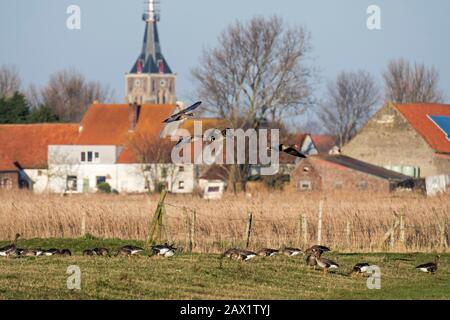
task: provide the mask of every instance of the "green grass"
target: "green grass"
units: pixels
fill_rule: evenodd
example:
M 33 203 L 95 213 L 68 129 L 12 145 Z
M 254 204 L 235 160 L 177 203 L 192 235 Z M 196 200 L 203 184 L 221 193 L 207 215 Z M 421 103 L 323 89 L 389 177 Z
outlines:
M 450 254 L 442 255 L 440 268 L 436 275 L 422 274 L 414 268 L 415 265 L 433 260 L 433 254 L 341 254 L 333 252 L 326 255 L 338 262 L 342 266 L 338 272 L 326 275 L 305 266 L 303 257 L 290 258 L 283 256 L 277 256 L 270 258 L 258 258 L 246 263 L 224 260 L 222 268 L 219 268 L 219 255 L 209 254 L 179 254 L 171 258 L 147 257 L 82 257 L 81 252 L 86 248 L 101 246 L 116 248 L 129 243 L 143 245 L 139 241 L 105 240 L 89 237 L 81 239 L 42 239 L 20 240 L 19 247 L 70 248 L 75 255 L 71 257 L 0 258 L 0 299 L 450 299 Z M 354 263 L 365 261 L 378 265 L 381 269 L 381 290 L 369 290 L 366 286 L 367 278 L 362 276 L 349 277 L 347 275 Z M 78 265 L 81 269 L 81 291 L 69 291 L 66 286 L 67 277 L 66 270 L 69 265 Z M 7 242 L 0 242 L 1 247 Z M 397 260 L 407 259 L 412 261 Z

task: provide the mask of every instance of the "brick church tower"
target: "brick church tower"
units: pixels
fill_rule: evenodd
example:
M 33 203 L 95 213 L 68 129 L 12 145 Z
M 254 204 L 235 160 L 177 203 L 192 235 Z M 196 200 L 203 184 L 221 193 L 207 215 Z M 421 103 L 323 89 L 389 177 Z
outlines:
M 133 103 L 142 104 L 146 103 L 167 104 L 176 104 L 176 76 L 171 70 L 161 51 L 161 46 L 156 23 L 160 20 L 160 16 L 156 9 L 154 0 L 147 0 L 145 12 L 142 17 L 145 23 L 145 30 L 142 50 L 129 73 L 125 77 L 125 98 L 127 103 Z

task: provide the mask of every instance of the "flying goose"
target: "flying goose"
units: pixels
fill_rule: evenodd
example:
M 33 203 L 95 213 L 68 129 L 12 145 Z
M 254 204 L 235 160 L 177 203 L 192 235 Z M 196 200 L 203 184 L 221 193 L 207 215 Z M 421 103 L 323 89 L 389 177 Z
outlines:
M 324 270 L 324 274 L 326 274 L 327 273 L 329 269 L 335 269 L 339 268 L 339 265 L 335 262 L 329 259 L 328 259 L 321 257 L 320 253 L 318 252 L 314 252 L 314 255 L 317 265 L 318 266 Z
M 267 248 L 262 248 L 264 249 L 261 249 L 256 252 L 259 256 L 263 256 L 270 257 L 276 255 L 279 251 L 279 250 Z
M 189 107 L 182 110 L 177 113 L 172 115 L 163 121 L 163 123 L 169 123 L 179 121 L 183 121 L 189 118 L 192 118 L 194 115 L 193 111 L 203 102 L 199 101 Z
M 219 141 L 223 140 L 228 134 L 228 130 L 231 130 L 231 128 L 225 128 L 219 133 L 221 134 L 213 134 L 209 135 L 206 139 L 210 142 Z
M 438 269 L 438 265 L 440 257 L 440 255 L 438 255 L 435 257 L 435 261 L 417 266 L 416 269 L 418 269 L 423 272 L 428 273 L 435 273 Z
M 166 257 L 170 257 L 174 255 L 177 248 L 174 247 L 172 243 L 172 245 L 168 245 L 166 242 L 164 245 L 155 245 L 151 247 L 152 251 L 153 254 Z
M 17 250 L 16 252 L 17 246 L 16 248 L 17 241 L 20 236 L 20 235 L 18 232 L 15 236 L 15 238 L 12 244 L 0 248 L 0 256 L 4 256 L 8 257 L 13 255 L 17 255 Z
M 126 246 L 121 247 L 118 251 L 115 256 L 121 255 L 132 256 L 130 255 L 135 255 L 139 253 L 144 251 L 144 249 L 140 247 L 130 245 L 126 245 Z
M 298 255 L 302 253 L 302 250 L 297 248 L 294 248 L 286 247 L 281 250 L 284 255 L 289 256 L 294 256 Z
M 289 145 L 281 144 L 277 147 L 269 147 L 268 150 L 281 153 L 281 152 L 300 158 L 307 158 L 307 156 L 301 153 L 297 150 L 300 147 L 297 145 Z

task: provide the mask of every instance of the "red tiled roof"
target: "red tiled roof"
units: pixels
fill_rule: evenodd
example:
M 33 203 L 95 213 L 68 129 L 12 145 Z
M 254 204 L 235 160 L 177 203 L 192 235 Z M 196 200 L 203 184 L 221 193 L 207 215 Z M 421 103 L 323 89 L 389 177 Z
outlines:
M 311 135 L 311 138 L 319 154 L 324 154 L 329 152 L 336 144 L 336 137 L 329 135 Z
M 438 152 L 445 153 L 450 153 L 450 142 L 447 138 L 442 130 L 440 130 L 428 116 L 450 116 L 450 105 L 442 104 L 416 103 L 418 104 L 398 104 L 394 105 L 419 134 L 421 135 L 430 146 Z
M 17 161 L 24 169 L 45 168 L 47 164 L 48 145 L 69 144 L 73 144 L 78 134 L 79 124 L 9 124 L 7 125 L 0 125 L 0 170 L 17 170 L 13 163 Z

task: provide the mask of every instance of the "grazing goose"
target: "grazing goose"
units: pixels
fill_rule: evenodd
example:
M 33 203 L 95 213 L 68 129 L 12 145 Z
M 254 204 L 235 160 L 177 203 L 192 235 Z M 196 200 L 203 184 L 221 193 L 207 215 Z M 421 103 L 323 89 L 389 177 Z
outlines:
M 93 249 L 85 249 L 82 254 L 84 256 L 93 256 L 97 255 L 97 252 Z
M 183 121 L 189 118 L 192 118 L 194 115 L 193 111 L 203 102 L 199 101 L 195 103 L 187 108 L 184 109 L 175 114 L 172 115 L 163 121 L 163 123 L 169 123 L 179 121 Z
M 257 256 L 257 254 L 251 251 L 240 249 L 235 248 L 231 248 L 224 252 L 223 256 L 222 254 L 222 258 L 225 257 L 229 257 L 230 259 L 234 259 L 233 258 L 238 260 L 247 261 Z
M 365 273 L 369 270 L 370 264 L 368 263 L 359 263 L 355 265 L 352 270 L 352 274 L 355 273 Z
M 317 264 L 317 262 L 315 256 L 312 254 L 308 254 L 306 257 L 306 265 L 310 267 L 314 267 L 314 269 L 316 268 Z
M 238 251 L 238 260 L 247 261 L 251 259 L 252 259 L 258 255 L 254 252 L 246 250 L 241 250 L 243 249 L 239 250 Z
M 25 249 L 21 251 L 19 251 L 21 257 L 22 256 L 28 257 L 33 256 L 41 256 L 43 254 L 43 250 L 41 249 Z
M 126 245 L 119 249 L 115 256 L 121 255 L 132 256 L 130 255 L 135 255 L 139 253 L 144 251 L 144 249 L 139 247 L 130 245 Z
M 166 242 L 164 245 L 155 245 L 151 247 L 153 255 L 157 255 L 166 257 L 170 257 L 174 255 L 177 248 L 174 247 L 172 243 L 172 245 L 168 245 Z
M 327 273 L 329 269 L 335 269 L 339 268 L 339 265 L 335 262 L 329 259 L 324 258 L 318 253 L 320 252 L 315 252 L 314 255 L 317 265 L 318 266 L 324 270 L 324 274 L 326 274 Z
M 440 257 L 439 255 L 435 257 L 435 261 L 417 266 L 416 269 L 418 269 L 423 272 L 428 273 L 435 273 L 438 269 L 438 265 Z
M 267 149 L 276 152 L 281 152 L 300 158 L 307 158 L 307 156 L 303 154 L 298 151 L 299 146 L 297 145 L 287 145 L 281 144 L 277 147 L 270 147 Z
M 64 256 L 71 256 L 72 254 L 70 250 L 68 249 L 61 249 L 58 254 Z
M 48 256 L 58 255 L 60 254 L 60 250 L 55 248 L 50 248 L 52 249 L 45 250 L 43 251 L 43 255 Z
M 15 238 L 12 244 L 0 248 L 0 256 L 4 256 L 8 257 L 13 255 L 17 255 L 16 247 L 17 241 L 20 236 L 20 235 L 18 232 L 15 236 Z
M 318 255 L 322 255 L 323 253 L 331 251 L 332 250 L 328 247 L 320 245 L 314 245 L 306 250 L 305 253 L 310 254 L 316 253 L 316 252 L 320 254 Z
M 110 252 L 109 249 L 105 248 L 95 248 L 92 250 L 96 255 L 101 256 L 110 256 Z
M 287 256 L 294 256 L 298 255 L 302 253 L 302 250 L 297 248 L 294 248 L 286 247 L 282 249 L 282 253 Z
M 267 248 L 262 248 L 264 249 L 261 249 L 256 252 L 259 256 L 263 256 L 270 257 L 276 255 L 279 251 L 279 250 Z

